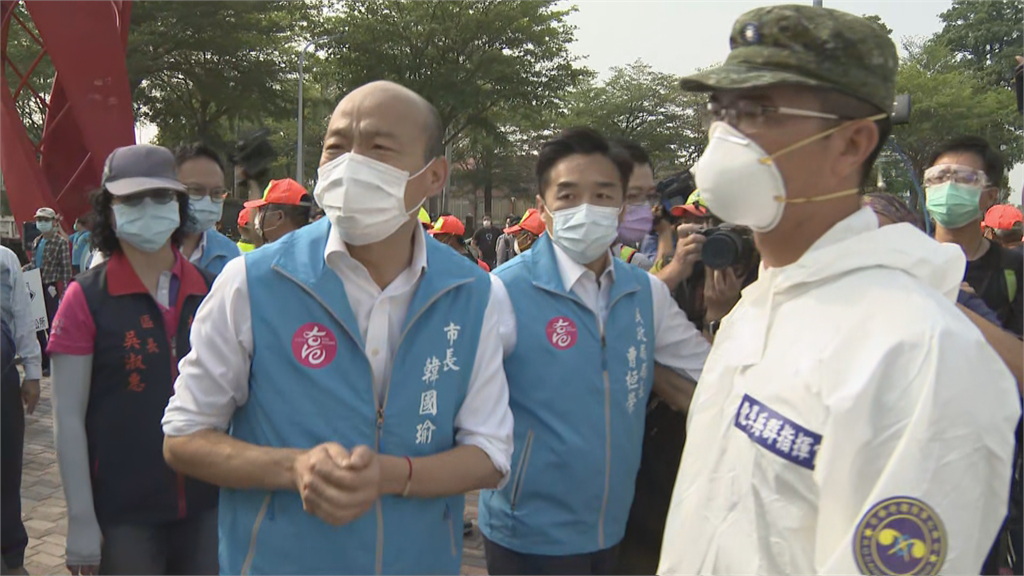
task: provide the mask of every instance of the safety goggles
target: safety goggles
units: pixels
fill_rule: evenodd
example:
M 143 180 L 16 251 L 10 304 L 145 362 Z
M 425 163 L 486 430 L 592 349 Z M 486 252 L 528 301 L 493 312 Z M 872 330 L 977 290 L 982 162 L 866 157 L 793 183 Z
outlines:
M 966 166 L 950 164 L 941 164 L 927 169 L 924 173 L 923 183 L 925 187 L 929 187 L 944 184 L 948 182 L 953 182 L 958 184 L 980 188 L 987 188 L 990 184 L 987 177 L 983 171 Z

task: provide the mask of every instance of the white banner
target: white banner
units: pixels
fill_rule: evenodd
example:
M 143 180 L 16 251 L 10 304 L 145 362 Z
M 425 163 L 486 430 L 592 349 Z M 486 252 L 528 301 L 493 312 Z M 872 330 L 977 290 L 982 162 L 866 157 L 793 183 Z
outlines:
M 23 276 L 29 293 L 31 305 L 31 312 L 35 332 L 48 329 L 48 321 L 43 293 L 43 287 L 39 269 L 33 269 L 24 273 Z

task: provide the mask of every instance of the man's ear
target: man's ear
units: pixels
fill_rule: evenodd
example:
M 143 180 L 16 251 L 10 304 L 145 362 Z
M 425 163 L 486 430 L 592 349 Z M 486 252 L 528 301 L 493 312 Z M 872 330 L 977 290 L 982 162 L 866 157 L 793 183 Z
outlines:
M 979 200 L 979 207 L 981 210 L 983 215 L 993 206 L 997 203 L 999 188 L 992 186 L 983 190 Z
M 878 144 L 880 135 L 877 123 L 869 121 L 855 123 L 845 129 L 838 132 L 840 150 L 836 165 L 837 176 L 843 179 L 848 178 L 851 173 L 856 173 L 858 184 L 860 180 L 861 168 Z
M 426 174 L 428 186 L 428 192 L 424 198 L 429 198 L 439 195 L 443 190 L 448 178 L 449 170 L 449 165 L 447 160 L 444 156 L 439 156 L 434 158 L 426 169 Z

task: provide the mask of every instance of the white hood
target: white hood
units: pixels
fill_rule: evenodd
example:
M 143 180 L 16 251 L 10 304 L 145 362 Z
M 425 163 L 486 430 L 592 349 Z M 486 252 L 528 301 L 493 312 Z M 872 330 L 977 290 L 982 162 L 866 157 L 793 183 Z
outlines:
M 905 271 L 954 301 L 964 278 L 966 258 L 958 245 L 939 243 L 910 224 L 897 224 L 880 227 L 873 211 L 866 207 L 840 222 L 815 243 L 799 261 L 786 267 L 766 271 L 772 292 L 777 295 L 857 270 L 876 267 L 892 268 Z

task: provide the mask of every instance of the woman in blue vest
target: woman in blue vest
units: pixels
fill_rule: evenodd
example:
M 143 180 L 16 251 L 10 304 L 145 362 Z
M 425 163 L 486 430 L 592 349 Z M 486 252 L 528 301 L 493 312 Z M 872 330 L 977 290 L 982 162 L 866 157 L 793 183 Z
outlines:
M 507 288 L 511 301 L 501 326 L 511 405 L 515 418 L 512 480 L 503 489 L 485 492 L 480 498 L 480 528 L 484 532 L 489 574 L 612 574 L 618 544 L 623 537 L 641 454 L 647 398 L 652 391 L 676 406 L 685 404 L 711 347 L 680 310 L 664 284 L 646 272 L 613 257 L 609 248 L 615 240 L 634 161 L 592 129 L 574 129 L 543 145 L 536 168 L 539 190 L 537 205 L 547 230 L 528 251 L 494 272 Z M 689 378 L 654 379 L 655 361 Z
M 327 216 L 228 264 L 196 319 L 192 352 L 185 359 L 163 422 L 166 458 L 176 469 L 222 486 L 219 514 L 221 572 L 227 574 L 459 574 L 465 491 L 498 486 L 510 468 L 512 425 L 495 301 L 505 291 L 474 263 L 426 236 L 415 215 L 426 199 L 441 192 L 447 177 L 442 125 L 434 107 L 412 91 L 390 82 L 375 82 L 354 90 L 341 101 L 330 119 L 314 195 Z
M 214 274 L 219 274 L 228 261 L 240 255 L 240 250 L 234 242 L 214 228 L 222 218 L 224 202 L 229 192 L 225 186 L 223 163 L 217 152 L 202 143 L 194 143 L 177 148 L 175 155 L 178 177 L 188 190 L 192 216 L 181 245 L 182 253 L 194 264 Z
M 214 277 L 189 263 L 177 250 L 189 212 L 187 190 L 176 178 L 172 152 L 159 146 L 140 145 L 117 148 L 106 160 L 102 189 L 93 194 L 95 243 L 107 260 L 75 278 L 55 315 L 49 350 L 53 358 L 53 392 L 57 453 L 68 509 L 66 561 L 71 574 L 217 574 L 217 488 L 174 472 L 163 460 L 160 421 L 177 372 L 177 358 L 189 351 L 191 322 Z

